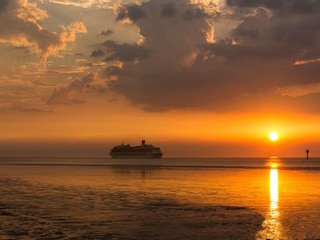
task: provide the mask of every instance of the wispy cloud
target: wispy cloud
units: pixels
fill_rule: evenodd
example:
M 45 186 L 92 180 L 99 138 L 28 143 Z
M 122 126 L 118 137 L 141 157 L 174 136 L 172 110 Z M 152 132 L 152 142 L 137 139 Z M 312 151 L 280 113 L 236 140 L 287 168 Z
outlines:
M 112 6 L 114 1 L 110 0 L 45 0 L 52 3 L 67 5 L 70 5 L 84 8 L 88 8 L 92 6 L 102 6 L 106 7 L 108 6 Z
M 27 81 L 20 77 L 15 77 L 3 75 L 0 78 L 0 111 L 4 112 L 9 111 L 25 111 L 36 112 L 49 111 L 42 98 L 47 94 L 43 92 L 35 81 Z
M 312 94 L 316 94 L 320 93 L 320 83 L 316 83 L 312 84 L 294 85 L 286 87 L 277 89 L 277 92 L 279 95 L 293 97 L 300 97 Z
M 62 84 L 58 85 L 54 88 L 50 97 L 48 98 L 47 103 L 48 105 L 59 104 L 80 104 L 85 103 L 84 98 L 84 93 L 91 91 L 102 91 L 106 88 L 105 81 L 100 79 L 95 73 L 90 73 L 81 79 L 77 79 L 73 81 L 69 84 L 62 85 Z
M 302 65 L 307 64 L 320 62 L 320 58 L 316 59 L 312 59 L 304 60 L 299 60 L 295 61 L 294 65 Z

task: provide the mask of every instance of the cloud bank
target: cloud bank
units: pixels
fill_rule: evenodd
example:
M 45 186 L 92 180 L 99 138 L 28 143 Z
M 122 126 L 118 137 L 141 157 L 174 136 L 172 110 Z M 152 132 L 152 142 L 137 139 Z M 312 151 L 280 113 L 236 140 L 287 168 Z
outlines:
M 165 0 L 153 0 L 140 4 L 129 4 L 123 5 L 117 10 L 116 21 L 137 26 L 143 41 L 133 44 L 108 41 L 103 43 L 93 51 L 92 57 L 104 60 L 108 63 L 119 60 L 123 63 L 120 68 L 105 69 L 106 76 L 113 74 L 117 76 L 116 81 L 109 81 L 108 85 L 112 90 L 125 96 L 131 101 L 142 105 L 151 110 L 164 110 L 178 108 L 208 108 L 218 111 L 223 111 L 228 109 L 265 107 L 273 104 L 278 107 L 282 104 L 287 105 L 295 97 L 312 95 L 311 99 L 306 98 L 300 99 L 302 105 L 313 102 L 315 97 L 319 98 L 319 92 L 313 90 L 308 93 L 306 85 L 312 86 L 319 83 L 320 69 L 318 60 L 320 56 L 320 1 L 308 0 L 297 0 L 245 1 L 227 0 L 225 6 L 210 5 L 211 12 L 206 10 L 203 3 L 191 3 L 186 0 L 169 1 Z M 231 19 L 239 23 L 224 36 L 214 40 L 214 29 L 215 23 L 222 23 Z M 282 93 L 292 86 L 302 86 L 303 94 L 287 95 Z

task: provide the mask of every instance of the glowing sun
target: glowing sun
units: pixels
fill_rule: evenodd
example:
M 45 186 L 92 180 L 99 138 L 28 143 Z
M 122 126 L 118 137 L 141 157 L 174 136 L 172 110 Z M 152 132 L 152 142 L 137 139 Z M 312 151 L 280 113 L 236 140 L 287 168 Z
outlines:
M 269 139 L 272 141 L 277 141 L 279 137 L 278 133 L 273 131 L 273 133 L 272 131 L 269 135 Z

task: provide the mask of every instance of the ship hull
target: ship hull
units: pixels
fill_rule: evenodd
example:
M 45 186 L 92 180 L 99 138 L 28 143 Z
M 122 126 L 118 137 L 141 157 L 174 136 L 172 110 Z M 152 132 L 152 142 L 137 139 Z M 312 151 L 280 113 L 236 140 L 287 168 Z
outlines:
M 110 154 L 112 158 L 117 159 L 158 159 L 162 158 L 162 154 L 138 154 L 132 155 L 134 154 L 117 153 L 113 153 L 111 154 Z

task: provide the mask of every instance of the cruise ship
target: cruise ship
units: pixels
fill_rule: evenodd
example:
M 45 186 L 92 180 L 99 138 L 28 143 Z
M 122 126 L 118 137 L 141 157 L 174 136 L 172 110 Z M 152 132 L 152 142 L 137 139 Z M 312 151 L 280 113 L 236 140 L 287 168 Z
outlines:
M 109 153 L 112 158 L 118 159 L 122 158 L 122 159 L 143 158 L 147 159 L 148 158 L 162 158 L 163 153 L 161 151 L 159 147 L 156 147 L 150 144 L 146 144 L 144 139 L 141 144 L 142 145 L 136 146 L 131 146 L 128 144 L 123 144 L 113 147 Z

